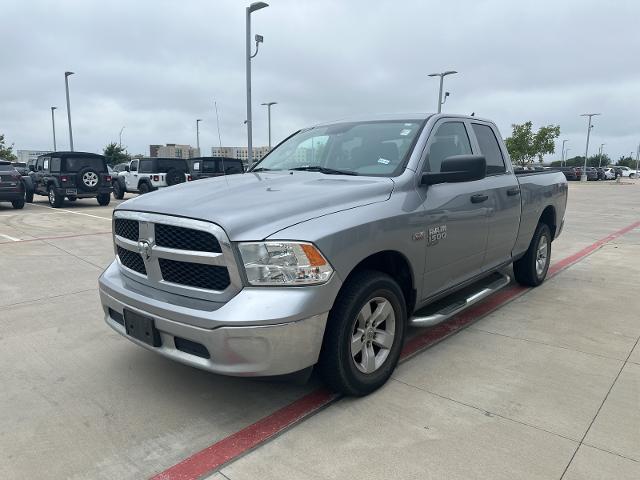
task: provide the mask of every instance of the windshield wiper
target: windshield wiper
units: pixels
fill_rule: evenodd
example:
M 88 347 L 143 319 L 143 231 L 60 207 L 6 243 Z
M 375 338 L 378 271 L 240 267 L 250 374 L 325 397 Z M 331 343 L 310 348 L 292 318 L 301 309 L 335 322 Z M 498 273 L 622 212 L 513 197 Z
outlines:
M 356 176 L 359 174 L 353 171 L 333 169 L 319 166 L 305 166 L 292 168 L 289 170 L 300 171 L 309 171 L 318 172 L 326 174 L 347 175 L 352 175 Z
M 271 171 L 272 169 L 262 167 L 258 167 L 251 170 L 250 173 L 266 171 Z

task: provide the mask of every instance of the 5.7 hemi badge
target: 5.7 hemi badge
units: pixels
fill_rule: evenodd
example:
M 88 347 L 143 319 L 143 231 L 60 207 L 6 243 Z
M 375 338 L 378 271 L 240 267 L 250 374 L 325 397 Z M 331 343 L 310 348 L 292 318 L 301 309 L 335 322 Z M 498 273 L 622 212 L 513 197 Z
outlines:
M 429 227 L 428 231 L 427 242 L 428 246 L 437 244 L 438 241 L 446 239 L 447 235 L 447 228 L 446 224 L 433 227 Z

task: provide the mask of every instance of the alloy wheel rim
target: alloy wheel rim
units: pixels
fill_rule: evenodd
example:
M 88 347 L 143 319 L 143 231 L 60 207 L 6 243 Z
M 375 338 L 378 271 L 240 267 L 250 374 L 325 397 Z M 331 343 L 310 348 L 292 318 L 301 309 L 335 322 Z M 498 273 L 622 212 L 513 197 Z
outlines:
M 93 172 L 86 172 L 83 176 L 83 182 L 89 187 L 93 187 L 98 184 L 98 179 L 97 175 Z
M 540 277 L 543 273 L 547 263 L 548 253 L 548 242 L 546 236 L 542 236 L 540 239 L 536 255 L 536 274 Z
M 389 300 L 382 297 L 374 297 L 366 302 L 362 307 L 354 320 L 351 331 L 350 351 L 353 363 L 359 371 L 366 374 L 370 374 L 378 370 L 384 364 L 388 357 L 395 338 L 395 332 L 396 318 L 394 310 Z
M 49 200 L 51 204 L 55 203 L 55 193 L 53 189 L 50 189 L 49 192 Z

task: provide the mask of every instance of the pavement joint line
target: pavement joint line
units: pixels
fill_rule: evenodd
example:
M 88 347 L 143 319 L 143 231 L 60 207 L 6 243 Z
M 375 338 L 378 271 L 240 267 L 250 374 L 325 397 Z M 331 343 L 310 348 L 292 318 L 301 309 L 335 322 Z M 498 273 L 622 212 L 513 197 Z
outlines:
M 618 379 L 624 368 L 627 364 L 630 357 L 637 345 L 640 340 L 640 337 L 638 337 L 634 345 L 630 350 L 625 361 L 619 370 L 600 405 L 588 426 L 579 443 L 572 455 L 561 476 L 559 480 L 563 479 L 580 447 L 583 443 L 597 417 L 609 396 Z
M 41 241 L 46 242 L 46 240 L 52 240 L 72 238 L 76 238 L 88 236 L 103 235 L 108 234 L 112 234 L 112 231 L 102 231 L 98 232 L 88 233 L 68 235 L 46 237 L 42 237 L 27 239 L 18 239 L 13 242 L 19 243 Z M 8 242 L 0 242 L 0 246 L 7 244 L 13 244 Z M 21 232 L 27 235 L 31 236 L 25 232 Z M 13 227 L 17 230 L 17 228 Z
M 579 440 L 543 428 L 529 423 L 518 420 L 512 418 L 475 405 L 464 402 L 426 389 L 418 386 L 410 384 L 392 376 L 392 380 L 417 390 L 452 402 L 481 412 L 490 416 L 494 416 L 515 423 L 540 431 L 571 441 L 577 444 Z
M 71 292 L 67 292 L 56 295 L 37 298 L 14 303 L 5 305 L 0 305 L 0 310 L 3 310 L 14 307 L 46 300 L 53 299 L 65 296 L 78 294 L 96 290 L 97 286 L 96 288 L 85 289 Z
M 28 205 L 36 206 L 42 208 L 47 208 L 55 211 L 51 213 L 67 213 L 86 216 L 99 219 L 111 221 L 111 218 L 80 212 L 78 212 L 71 210 L 59 208 L 55 208 L 45 205 L 41 205 L 32 203 Z
M 529 339 L 521 337 L 509 335 L 497 332 L 488 331 L 476 326 L 472 326 L 468 328 L 471 330 L 512 339 L 515 340 L 533 343 L 546 346 L 575 352 L 610 360 L 613 360 L 621 362 L 625 360 L 597 353 L 589 352 L 569 347 L 533 339 Z M 631 337 L 623 335 L 619 336 L 629 339 L 634 339 L 637 337 Z
M 638 463 L 640 463 L 640 460 L 635 459 L 624 455 L 617 452 L 608 450 L 601 447 L 590 444 L 586 442 L 583 442 L 582 445 L 613 455 Z
M 150 480 L 196 480 L 220 471 L 220 469 L 279 436 L 318 412 L 339 400 L 342 396 L 321 387 L 271 414 L 193 454 L 154 476 Z M 465 328 L 531 290 L 531 287 L 513 285 L 506 287 L 484 300 L 444 322 L 408 339 L 403 348 L 400 359 L 402 363 L 457 332 Z M 639 220 L 596 241 L 573 254 L 560 260 L 549 267 L 547 278 L 551 278 L 587 257 L 608 243 L 640 226 Z M 312 398 L 316 395 L 321 396 L 321 401 Z M 292 417 L 290 410 L 297 414 Z M 280 423 L 280 428 L 274 429 Z

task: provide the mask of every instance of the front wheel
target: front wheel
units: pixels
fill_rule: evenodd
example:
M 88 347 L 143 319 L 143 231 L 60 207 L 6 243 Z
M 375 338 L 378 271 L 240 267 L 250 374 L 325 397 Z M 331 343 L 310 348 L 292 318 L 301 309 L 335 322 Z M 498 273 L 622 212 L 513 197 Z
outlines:
M 101 193 L 97 195 L 97 200 L 100 206 L 105 206 L 109 205 L 111 196 L 110 193 Z
M 375 271 L 362 271 L 354 274 L 343 287 L 329 315 L 318 366 L 320 374 L 324 380 L 332 389 L 348 395 L 362 396 L 370 393 L 382 386 L 390 377 L 398 362 L 402 348 L 407 318 L 406 307 L 402 291 L 396 282 L 388 275 Z
M 521 284 L 528 286 L 537 286 L 541 284 L 546 277 L 550 262 L 551 250 L 551 234 L 548 225 L 539 222 L 535 231 L 533 238 L 525 255 L 513 264 L 514 274 L 517 281 Z
M 55 192 L 55 188 L 54 186 L 50 186 L 48 190 L 48 198 L 50 206 L 54 208 L 58 208 L 62 206 L 64 200 L 63 196 L 59 195 Z
M 15 200 L 11 202 L 14 209 L 23 209 L 25 205 L 25 200 L 24 198 L 20 198 L 22 199 Z

